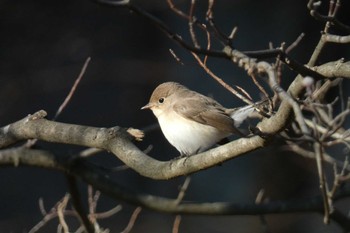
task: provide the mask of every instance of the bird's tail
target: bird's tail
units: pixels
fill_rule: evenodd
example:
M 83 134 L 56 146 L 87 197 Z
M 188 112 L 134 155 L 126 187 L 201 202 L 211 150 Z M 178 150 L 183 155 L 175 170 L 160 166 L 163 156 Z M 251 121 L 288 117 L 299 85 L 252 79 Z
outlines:
M 265 115 L 260 113 L 262 113 L 266 112 L 266 109 L 267 111 L 269 105 L 269 101 L 267 100 L 263 100 L 250 105 L 231 109 L 227 109 L 228 114 L 229 114 L 234 121 L 235 127 L 239 127 L 243 122 L 249 118 L 256 117 L 257 115 L 256 113 L 258 112 L 259 113 L 263 116 Z

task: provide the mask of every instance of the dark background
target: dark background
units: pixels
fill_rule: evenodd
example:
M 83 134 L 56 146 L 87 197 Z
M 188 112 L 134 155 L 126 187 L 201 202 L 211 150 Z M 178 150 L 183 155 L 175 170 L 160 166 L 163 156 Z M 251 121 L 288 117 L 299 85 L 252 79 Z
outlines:
M 3 126 L 41 109 L 48 111 L 48 118 L 52 118 L 69 91 L 86 59 L 89 55 L 92 60 L 73 98 L 57 121 L 100 127 L 122 126 L 142 129 L 157 122 L 151 111 L 141 111 L 140 107 L 146 104 L 153 89 L 159 84 L 166 81 L 177 81 L 199 92 L 212 96 L 225 106 L 235 107 L 243 104 L 208 76 L 196 63 L 189 53 L 172 41 L 153 24 L 124 8 L 111 8 L 95 4 L 91 1 L 49 1 L 1 0 L 0 8 L 0 125 Z M 217 167 L 194 174 L 185 199 L 192 201 L 229 201 L 239 203 L 252 203 L 260 189 L 264 189 L 268 200 L 290 199 L 319 193 L 315 162 L 292 154 L 279 148 L 277 142 L 267 148 L 241 157 Z M 240 50 L 255 50 L 268 48 L 269 41 L 278 46 L 283 42 L 291 43 L 303 32 L 307 34 L 291 55 L 302 63 L 306 63 L 318 41 L 323 25 L 310 18 L 305 1 L 216 1 L 214 10 L 217 23 L 223 32 L 229 34 L 234 25 L 239 27 L 234 46 Z M 58 172 L 26 167 L 3 167 L 0 171 L 0 232 L 26 232 L 42 219 L 37 200 L 42 197 L 48 211 L 67 191 L 64 175 Z M 262 227 L 257 216 L 229 216 L 219 217 L 183 216 L 179 232 L 262 232 Z M 341 232 L 337 224 L 323 225 L 322 215 L 315 213 L 271 215 L 266 217 L 271 232 Z M 155 181 L 142 177 L 130 170 L 110 174 L 115 181 L 139 192 L 175 198 L 183 181 L 183 177 L 168 181 Z M 224 59 L 209 59 L 212 70 L 230 84 L 242 86 L 258 101 L 258 92 L 245 72 Z M 177 17 L 166 5 L 165 1 L 134 1 L 161 19 L 174 31 L 188 39 L 188 26 L 185 20 Z M 174 216 L 143 210 L 140 215 L 132 232 L 171 232 Z M 97 210 L 104 211 L 118 204 L 123 204 L 123 210 L 108 220 L 101 220 L 102 227 L 108 227 L 113 232 L 120 232 L 126 226 L 134 207 L 103 196 Z M 145 140 L 137 145 L 141 150 L 152 144 L 155 148 L 148 154 L 160 160 L 168 160 L 179 155 L 163 137 L 160 130 L 147 133 Z M 329 45 L 320 59 L 321 63 L 342 57 L 349 58 L 349 47 Z M 80 152 L 80 147 L 39 142 L 38 146 L 62 155 Z M 112 167 L 122 164 L 112 154 L 101 153 L 90 160 L 103 166 Z M 284 68 L 283 83 L 285 87 L 293 80 L 296 74 Z M 206 8 L 206 1 L 201 1 L 196 12 L 202 21 Z M 349 10 L 349 4 L 345 1 L 340 13 L 342 21 L 349 23 L 345 15 Z M 55 232 L 56 221 L 43 228 L 41 232 Z M 185 65 L 179 64 L 168 51 L 172 48 Z M 186 10 L 189 6 L 188 1 L 178 1 L 180 8 Z M 86 196 L 86 186 L 82 184 L 81 189 Z M 348 210 L 349 205 L 342 203 L 344 210 Z

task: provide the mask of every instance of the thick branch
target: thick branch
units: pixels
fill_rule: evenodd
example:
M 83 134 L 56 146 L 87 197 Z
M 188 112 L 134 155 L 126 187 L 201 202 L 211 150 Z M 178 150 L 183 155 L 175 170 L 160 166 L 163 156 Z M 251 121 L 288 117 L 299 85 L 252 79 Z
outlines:
M 0 165 L 13 165 L 12 158 L 16 157 L 20 165 L 26 165 L 63 170 L 70 174 L 80 178 L 105 194 L 117 200 L 123 200 L 133 204 L 142 206 L 157 211 L 178 214 L 218 215 L 251 215 L 281 213 L 304 212 L 322 212 L 323 206 L 322 197 L 319 195 L 313 197 L 300 199 L 291 201 L 277 201 L 261 204 L 239 204 L 224 202 L 202 203 L 180 203 L 175 199 L 170 199 L 146 194 L 142 194 L 134 192 L 122 187 L 111 180 L 105 175 L 100 173 L 98 168 L 95 168 L 93 164 L 87 164 L 82 160 L 76 160 L 72 165 L 66 161 L 60 161 L 56 158 L 61 158 L 65 156 L 55 156 L 48 152 L 40 150 L 26 149 L 9 149 L 0 151 Z M 350 187 L 344 187 L 334 196 L 334 201 L 350 195 Z M 32 158 L 42 158 L 38 160 Z M 36 161 L 34 165 L 33 161 Z
M 125 129 L 119 127 L 109 128 L 99 128 L 68 124 L 51 121 L 41 118 L 44 114 L 44 110 L 39 112 L 0 129 L 0 148 L 4 147 L 19 141 L 27 139 L 37 139 L 50 142 L 70 144 L 99 148 L 104 149 L 113 153 L 128 166 L 143 176 L 155 179 L 167 179 L 191 173 L 214 166 L 227 160 L 257 149 L 263 147 L 267 140 L 256 136 L 249 138 L 243 138 L 194 156 L 166 162 L 153 159 L 138 149 L 130 140 L 130 136 Z
M 316 66 L 312 68 L 314 70 L 328 78 L 334 78 L 341 77 L 345 78 L 350 79 L 350 62 L 343 62 L 343 60 L 338 60 L 340 61 L 332 61 L 319 66 Z
M 94 233 L 95 231 L 94 225 L 92 223 L 89 219 L 87 213 L 84 208 L 84 206 L 80 198 L 81 196 L 80 192 L 78 188 L 77 181 L 75 177 L 68 175 L 66 177 L 69 189 L 71 196 L 72 203 L 77 214 L 77 216 L 81 223 L 87 233 Z

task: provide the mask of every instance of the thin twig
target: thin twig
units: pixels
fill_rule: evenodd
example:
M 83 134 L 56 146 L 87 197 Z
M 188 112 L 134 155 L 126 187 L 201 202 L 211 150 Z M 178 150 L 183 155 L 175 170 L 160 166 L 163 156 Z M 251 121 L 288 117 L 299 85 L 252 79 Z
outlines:
M 248 92 L 241 87 L 237 85 L 235 85 L 235 88 L 245 95 L 245 97 L 252 101 L 253 101 L 252 97 L 250 96 Z
M 222 50 L 208 50 L 201 48 L 197 48 L 183 40 L 181 36 L 171 31 L 169 27 L 161 20 L 157 17 L 139 7 L 128 0 L 115 1 L 105 0 L 95 0 L 95 2 L 106 5 L 116 7 L 126 7 L 130 10 L 138 14 L 148 20 L 162 30 L 166 35 L 185 49 L 186 49 L 197 54 L 201 54 L 216 57 L 226 58 L 232 60 L 235 58 L 231 55 L 234 53 L 228 53 L 224 51 L 228 47 L 232 50 L 233 47 L 227 46 Z M 299 63 L 279 49 L 273 50 L 246 51 L 241 52 L 247 56 L 261 59 L 266 58 L 276 57 L 277 55 L 281 56 L 281 60 L 292 69 L 304 76 L 311 76 L 318 79 L 325 79 L 324 76 L 302 64 Z M 198 24 L 199 28 L 201 25 L 199 22 Z
M 60 106 L 55 115 L 53 118 L 55 121 L 62 112 L 67 105 L 71 99 L 84 74 L 85 74 L 85 72 L 91 59 L 91 57 L 88 57 L 85 62 L 82 68 L 80 73 L 74 83 L 69 93 L 66 97 L 64 101 Z
M 88 218 L 87 215 L 80 198 L 81 196 L 77 186 L 77 183 L 76 178 L 70 175 L 66 175 L 68 185 L 72 200 L 72 203 L 77 214 L 77 216 L 81 223 L 85 228 L 85 230 L 89 233 L 93 233 L 95 232 L 95 228 Z
M 81 79 L 85 72 L 89 62 L 91 59 L 92 58 L 88 57 L 84 64 L 84 65 L 80 73 L 71 89 L 69 93 L 66 97 L 63 103 L 61 104 L 52 120 L 55 121 L 67 105 L 71 99 Z M 27 140 L 27 143 L 24 145 L 29 148 L 34 146 L 38 140 L 36 139 L 29 139 L 31 140 Z
M 307 3 L 308 8 L 310 11 L 310 15 L 314 17 L 315 19 L 320 21 L 326 23 L 326 25 L 330 23 L 336 27 L 347 32 L 350 32 L 350 26 L 346 25 L 341 22 L 335 17 L 335 13 L 336 13 L 340 5 L 340 1 L 338 0 L 337 1 L 337 5 L 335 9 L 334 7 L 334 11 L 329 10 L 328 15 L 323 15 L 319 13 L 317 8 L 318 8 L 319 5 L 314 2 L 314 0 L 309 0 L 308 5 Z M 320 1 L 316 2 L 319 3 Z
M 169 49 L 169 51 L 170 53 L 179 64 L 184 65 L 184 64 L 181 60 L 175 53 L 172 49 Z
M 326 138 L 338 131 L 342 126 L 346 118 L 350 113 L 350 109 L 348 109 L 342 112 L 334 118 L 332 120 L 329 124 L 329 126 L 325 134 L 323 134 L 322 138 L 319 140 L 323 141 Z
M 252 79 L 254 83 L 258 88 L 262 94 L 263 94 L 266 99 L 269 99 L 269 96 L 267 92 L 260 84 L 257 80 L 254 73 L 253 72 L 250 76 Z
M 232 41 L 233 40 L 238 30 L 238 27 L 236 26 L 234 27 L 233 28 L 231 31 L 230 35 L 227 37 Z
M 191 0 L 190 12 L 189 13 L 189 18 L 188 22 L 190 35 L 195 48 L 200 48 L 200 46 L 198 42 L 197 37 L 194 30 L 194 27 L 193 27 L 196 20 L 194 14 L 194 12 L 196 0 Z
M 175 204 L 178 205 L 183 199 L 185 195 L 186 191 L 187 190 L 191 180 L 190 176 L 186 176 L 186 178 L 184 182 L 181 187 L 177 197 L 175 201 Z M 176 215 L 175 219 L 174 220 L 173 228 L 172 229 L 172 233 L 177 233 L 179 232 L 179 228 L 181 220 L 181 215 Z
M 89 216 L 92 222 L 96 225 L 97 223 L 97 219 L 101 219 L 108 218 L 112 216 L 118 212 L 122 209 L 122 205 L 118 205 L 109 210 L 104 212 L 96 213 L 97 204 L 101 194 L 100 191 L 95 191 L 95 193 L 93 192 L 93 188 L 90 184 L 88 187 L 88 192 L 89 212 Z
M 331 208 L 330 201 L 331 201 L 328 197 L 328 193 L 326 180 L 323 167 L 323 148 L 319 142 L 315 142 L 314 144 L 314 148 L 316 156 L 316 161 L 318 172 L 320 188 L 323 199 L 324 209 L 324 223 L 327 224 L 329 223 L 329 217 L 332 211 L 332 206 Z
M 306 158 L 312 159 L 316 159 L 316 155 L 314 151 L 310 151 L 305 149 L 294 143 L 289 141 L 286 141 L 288 145 L 281 148 L 287 150 L 292 151 Z M 326 153 L 324 153 L 323 159 L 327 164 L 332 165 L 336 164 L 337 167 L 342 168 L 343 168 L 344 164 L 342 161 L 338 160 L 335 159 L 328 154 Z M 346 167 L 347 171 L 349 171 L 350 173 L 350 165 L 349 165 Z
M 108 218 L 112 216 L 122 210 L 122 205 L 118 205 L 114 207 L 107 211 L 96 213 L 94 215 L 96 219 L 103 219 Z
M 92 223 L 95 223 L 96 221 L 95 215 L 94 215 L 96 211 L 97 204 L 97 200 L 95 200 L 93 193 L 93 187 L 90 185 L 88 185 L 88 200 L 89 214 L 89 218 Z
M 69 233 L 69 229 L 68 225 L 65 220 L 64 210 L 65 210 L 67 205 L 70 198 L 70 195 L 65 195 L 65 196 L 61 202 L 59 204 L 57 209 L 57 213 L 60 224 L 61 225 L 64 232 L 65 233 Z
M 175 202 L 177 204 L 179 204 L 183 199 L 185 195 L 186 190 L 187 190 L 191 180 L 190 176 L 187 176 L 183 184 L 180 189 L 179 194 L 178 192 L 178 196 Z
M 210 50 L 211 48 L 211 39 L 210 34 L 208 30 L 206 30 L 207 40 L 207 48 L 205 49 Z M 207 65 L 207 61 L 209 57 L 208 55 L 205 55 L 204 60 L 203 58 L 203 62 L 206 66 Z
M 214 11 L 213 13 L 214 0 L 209 0 L 208 3 L 208 8 L 206 14 L 206 19 L 209 23 L 211 29 L 212 29 L 214 36 L 216 36 L 219 40 L 220 43 L 225 46 L 226 45 L 227 45 L 231 46 L 234 35 L 235 31 L 236 33 L 235 26 L 234 28 L 230 35 L 231 36 L 228 36 L 219 29 L 214 20 Z
M 126 165 L 119 165 L 121 166 L 114 167 L 111 169 L 109 169 L 113 172 L 117 172 L 124 171 L 129 169 L 131 168 Z
M 134 211 L 131 217 L 130 218 L 128 225 L 126 227 L 121 233 L 129 233 L 132 229 L 134 225 L 136 220 L 142 209 L 141 207 L 137 207 Z
M 265 233 L 269 233 L 270 232 L 269 229 L 267 221 L 265 215 L 261 214 L 260 216 L 259 214 L 259 217 L 261 224 L 263 228 L 263 232 Z M 258 205 L 263 203 L 264 197 L 264 191 L 265 193 L 264 189 L 261 189 L 258 193 L 256 197 L 255 203 Z
M 178 9 L 175 5 L 172 0 L 167 0 L 167 2 L 169 6 L 169 8 L 175 12 L 175 13 L 184 18 L 188 20 L 189 18 L 189 16 L 182 11 Z
M 40 211 L 43 216 L 47 215 L 47 212 L 45 208 L 43 198 L 39 198 L 39 207 Z
M 89 157 L 101 152 L 105 150 L 103 150 L 99 148 L 88 148 L 84 150 L 79 153 L 79 157 Z
M 328 195 L 331 200 L 334 196 L 338 188 L 343 181 L 344 181 L 343 178 L 344 177 L 346 172 L 349 165 L 349 161 L 347 156 L 346 156 L 344 161 L 343 166 L 340 173 L 338 173 L 338 170 L 336 164 L 334 164 L 334 179 L 332 189 L 330 190 Z
M 290 51 L 294 49 L 299 44 L 303 38 L 305 34 L 303 33 L 301 33 L 295 41 L 285 49 L 285 53 L 288 53 L 286 54 L 290 53 Z
M 236 96 L 237 97 L 243 101 L 248 104 L 252 104 L 254 103 L 239 93 L 226 83 L 220 78 L 213 73 L 202 61 L 197 54 L 196 54 L 192 52 L 192 54 L 199 64 L 207 73 L 208 74 L 218 82 L 226 89 Z
M 176 215 L 175 219 L 174 220 L 172 231 L 172 233 L 179 233 L 179 228 L 181 221 L 181 217 L 182 219 L 181 215 Z
M 323 134 L 325 134 L 330 130 L 326 128 L 321 125 L 317 124 L 315 126 L 311 120 L 307 119 L 305 119 L 305 121 L 306 125 L 314 130 L 316 130 Z M 335 139 L 344 139 L 344 135 L 345 131 L 344 133 L 336 132 L 336 131 L 334 132 L 330 135 L 328 136 Z
M 41 209 L 42 213 L 45 213 L 43 219 L 34 226 L 28 233 L 36 233 L 50 221 L 58 216 L 58 206 L 63 202 L 66 197 L 66 194 L 62 199 L 57 202 L 50 210 L 49 212 L 46 211 L 44 207 L 44 203 L 41 197 L 39 200 L 39 208 Z M 65 209 L 61 211 L 63 211 L 63 215 L 66 216 L 76 216 L 76 214 L 74 211 Z

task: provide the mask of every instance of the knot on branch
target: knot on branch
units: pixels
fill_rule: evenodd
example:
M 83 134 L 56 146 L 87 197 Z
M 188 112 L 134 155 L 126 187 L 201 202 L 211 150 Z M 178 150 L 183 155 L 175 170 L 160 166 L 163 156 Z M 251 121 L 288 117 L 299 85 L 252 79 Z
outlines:
M 133 139 L 137 141 L 142 141 L 144 137 L 144 132 L 141 130 L 133 128 L 124 128 L 117 126 L 109 128 L 108 129 L 102 128 L 103 130 L 107 130 L 108 140 L 113 138 L 122 136 L 123 137 L 129 140 L 131 140 Z
M 30 121 L 35 120 L 42 119 L 47 116 L 47 112 L 43 110 L 39 110 L 39 111 L 31 115 L 28 115 L 28 116 L 27 120 Z
M 113 139 L 118 137 L 123 136 L 124 138 L 128 138 L 128 136 L 126 132 L 126 129 L 118 126 L 114 126 L 116 127 L 106 128 L 100 128 L 96 133 L 94 137 L 95 140 L 100 140 L 106 142 L 108 142 Z
M 127 133 L 133 137 L 136 141 L 142 141 L 144 137 L 144 132 L 141 130 L 133 128 L 128 128 L 127 131 Z

